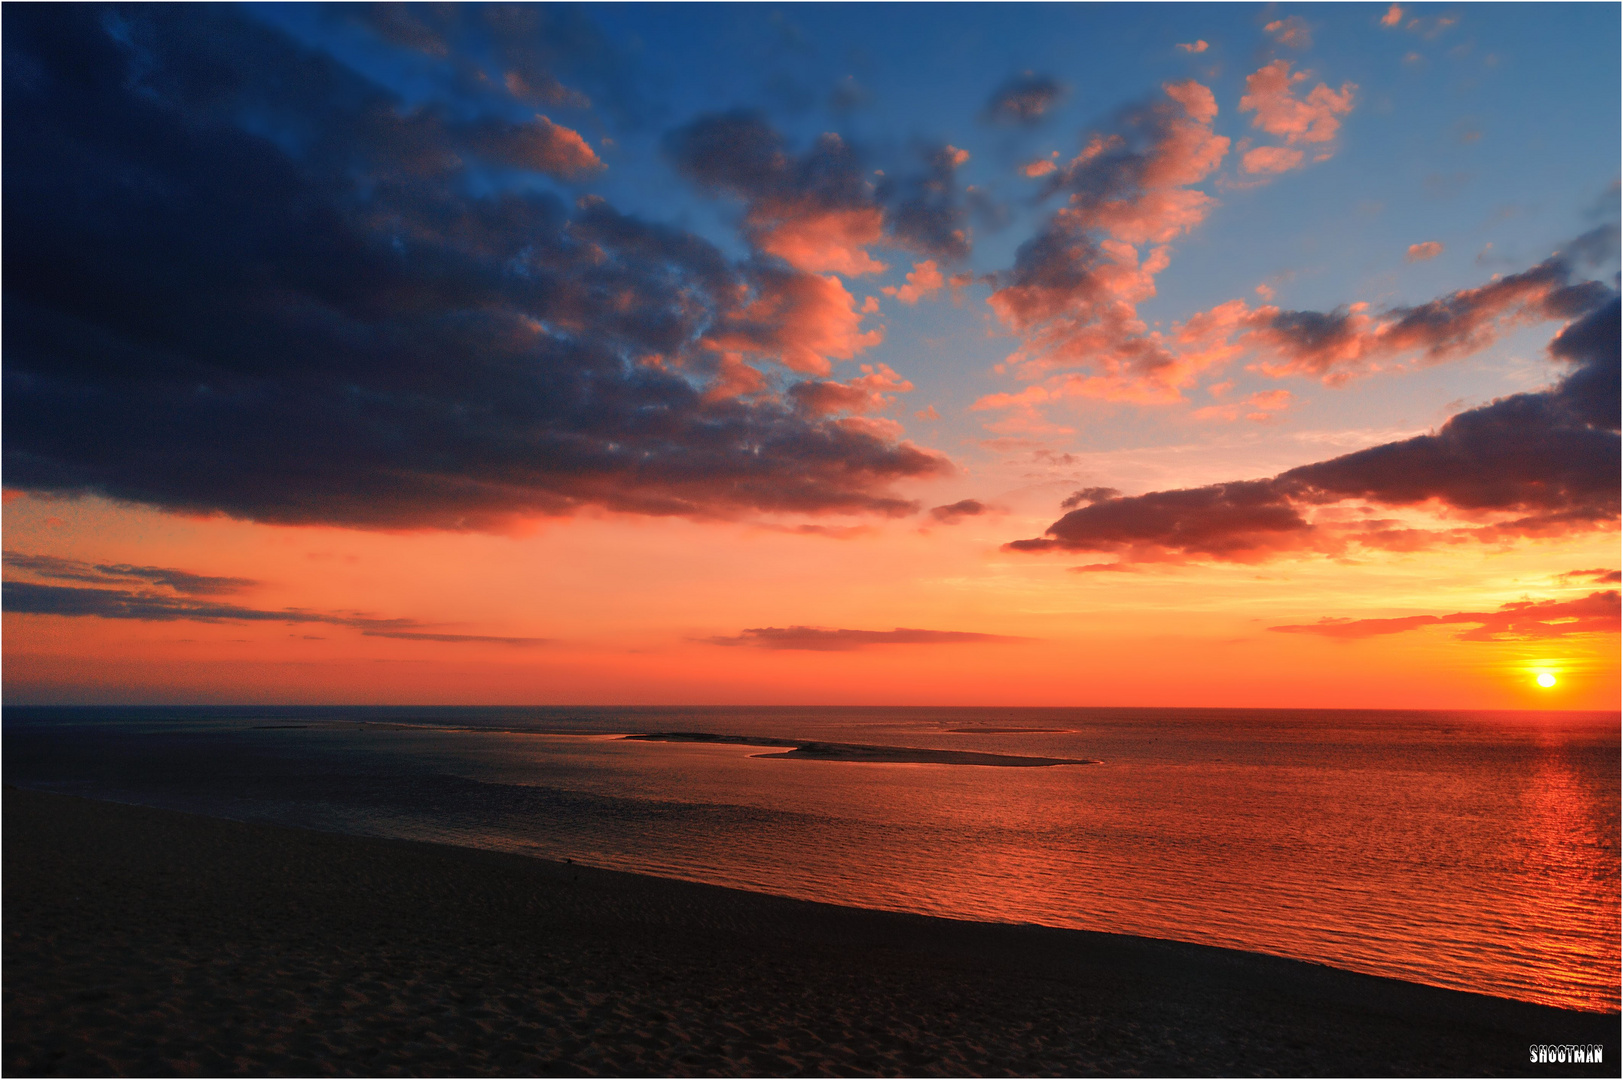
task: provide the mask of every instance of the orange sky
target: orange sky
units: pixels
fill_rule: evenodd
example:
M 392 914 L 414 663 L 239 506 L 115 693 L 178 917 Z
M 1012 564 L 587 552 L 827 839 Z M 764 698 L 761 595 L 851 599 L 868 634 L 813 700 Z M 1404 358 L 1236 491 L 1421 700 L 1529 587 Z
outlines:
M 4 658 L 7 701 L 290 702 L 529 704 L 600 703 L 755 703 L 1497 708 L 1612 708 L 1619 693 L 1616 635 L 1581 635 L 1542 641 L 1460 641 L 1456 625 L 1350 641 L 1268 631 L 1271 625 L 1493 609 L 1511 600 L 1581 597 L 1594 586 L 1557 580 L 1549 568 L 1616 565 L 1615 534 L 1528 542 L 1503 550 L 1479 546 L 1345 563 L 1317 556 L 1253 565 L 1151 565 L 1130 573 L 1073 573 L 1082 558 L 1020 556 L 999 550 L 1005 538 L 1039 532 L 1047 518 L 1011 512 L 928 529 L 913 521 L 872 524 L 848 540 L 771 531 L 759 524 L 595 515 L 538 522 L 528 534 L 380 533 L 189 518 L 104 503 L 22 497 L 5 504 L 7 547 L 96 562 L 165 566 L 259 582 L 231 599 L 261 610 L 299 609 L 417 620 L 429 631 L 548 639 L 529 645 L 387 639 L 340 626 L 257 622 L 144 621 L 6 613 Z M 792 625 L 888 630 L 898 627 L 973 631 L 1020 640 L 870 645 L 849 651 L 782 650 L 708 642 L 750 628 Z M 1533 684 L 1540 669 L 1559 676 L 1550 691 Z

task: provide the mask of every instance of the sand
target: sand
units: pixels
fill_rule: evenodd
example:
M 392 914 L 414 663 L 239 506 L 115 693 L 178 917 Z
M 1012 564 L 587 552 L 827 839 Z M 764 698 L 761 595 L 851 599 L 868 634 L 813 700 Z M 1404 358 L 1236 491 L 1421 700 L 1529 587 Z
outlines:
M 1443 990 L 1258 955 L 1121 936 L 862 911 L 456 847 L 334 835 L 7 789 L 4 794 L 4 1070 L 7 1075 L 426 1074 L 1236 1074 L 1617 1074 L 1619 1020 Z M 1606 1043 L 1605 1066 L 1529 1066 L 1529 1043 Z
M 1041 767 L 1102 764 L 1099 760 L 1010 755 L 982 752 L 856 744 L 689 732 L 663 732 L 627 735 L 623 738 L 634 741 L 714 743 L 791 748 L 782 753 L 754 755 L 761 758 L 782 758 L 850 762 L 932 764 L 995 767 Z

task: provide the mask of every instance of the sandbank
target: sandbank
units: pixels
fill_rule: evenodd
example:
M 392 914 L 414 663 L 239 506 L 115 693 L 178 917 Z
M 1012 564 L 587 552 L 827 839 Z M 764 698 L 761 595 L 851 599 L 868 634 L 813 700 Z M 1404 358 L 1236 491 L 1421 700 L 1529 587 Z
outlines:
M 658 742 L 695 742 L 791 748 L 782 753 L 754 755 L 763 758 L 792 758 L 828 761 L 957 765 L 995 767 L 1041 767 L 1102 764 L 1099 760 L 1007 755 L 994 753 L 856 744 L 691 732 L 658 732 L 624 736 L 628 740 Z

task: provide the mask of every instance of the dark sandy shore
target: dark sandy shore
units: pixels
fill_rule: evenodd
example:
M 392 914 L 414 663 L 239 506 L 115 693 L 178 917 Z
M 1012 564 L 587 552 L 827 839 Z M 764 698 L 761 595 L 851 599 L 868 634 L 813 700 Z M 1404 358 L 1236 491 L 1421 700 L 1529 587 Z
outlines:
M 1107 1074 L 1485 1074 L 1618 1075 L 1619 1020 L 1430 988 L 1262 956 L 1137 938 L 860 911 L 461 848 L 339 836 L 13 790 L 4 791 L 4 1070 L 7 1075 L 202 1074 Z M 1529 1043 L 1605 1043 L 1604 1066 L 1530 1066 Z

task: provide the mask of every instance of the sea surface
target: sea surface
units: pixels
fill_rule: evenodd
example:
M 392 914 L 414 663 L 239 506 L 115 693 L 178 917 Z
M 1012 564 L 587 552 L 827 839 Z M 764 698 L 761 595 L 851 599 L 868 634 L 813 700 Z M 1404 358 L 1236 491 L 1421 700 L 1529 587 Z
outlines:
M 484 847 L 855 906 L 1155 936 L 1270 953 L 1432 984 L 1589 1010 L 1618 1010 L 1620 975 L 1620 731 L 1619 714 L 1143 709 L 744 708 L 5 708 L 2 770 L 6 784 L 323 830 Z M 1098 760 L 1100 764 L 1021 768 L 772 757 L 783 749 L 723 743 L 625 741 L 626 733 L 689 732 Z

